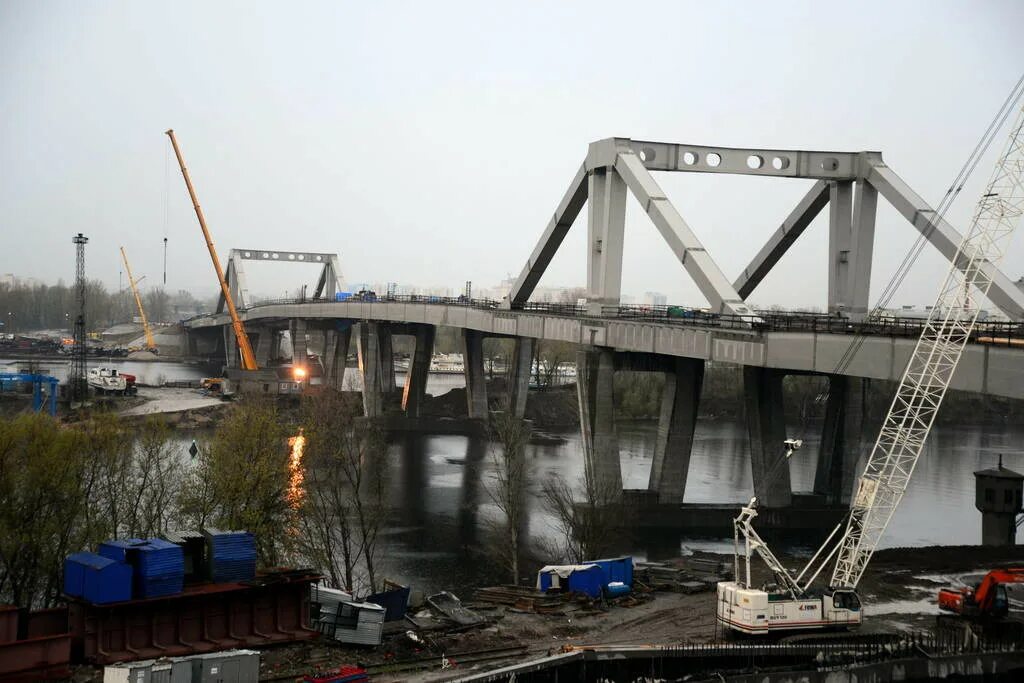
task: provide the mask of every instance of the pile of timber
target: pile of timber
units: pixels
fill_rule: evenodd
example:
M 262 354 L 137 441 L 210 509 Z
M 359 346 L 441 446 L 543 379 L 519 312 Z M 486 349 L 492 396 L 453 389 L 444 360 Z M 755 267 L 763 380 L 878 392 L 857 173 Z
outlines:
M 546 594 L 527 587 L 506 585 L 480 588 L 475 591 L 474 601 L 509 606 L 517 610 L 542 614 L 559 612 L 563 610 L 569 595 L 558 593 Z
M 687 593 L 694 593 L 715 590 L 716 584 L 731 576 L 732 568 L 725 563 L 713 558 L 689 557 L 675 562 L 636 562 L 634 568 L 634 577 L 636 581 L 657 590 L 666 590 Z

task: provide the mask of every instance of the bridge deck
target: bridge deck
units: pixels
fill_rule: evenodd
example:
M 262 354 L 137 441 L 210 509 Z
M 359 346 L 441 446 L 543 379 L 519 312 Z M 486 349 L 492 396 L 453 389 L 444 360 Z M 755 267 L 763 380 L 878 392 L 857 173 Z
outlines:
M 861 324 L 825 315 L 760 313 L 763 321 L 753 326 L 741 318 L 711 315 L 699 310 L 676 307 L 620 307 L 604 316 L 589 315 L 583 308 L 571 305 L 529 303 L 521 309 L 503 311 L 496 302 L 433 297 L 392 297 L 385 300 L 276 300 L 252 305 L 240 312 L 245 323 L 255 325 L 299 318 L 309 320 L 351 319 L 432 324 L 470 329 L 497 336 L 523 337 L 613 348 L 620 351 L 660 354 L 739 364 L 827 374 L 835 373 L 850 345 L 858 339 L 861 345 L 855 357 L 839 374 L 877 379 L 899 380 L 925 321 L 911 318 L 884 318 Z M 956 389 L 1024 399 L 1024 323 L 980 323 L 974 333 L 950 387 Z M 184 321 L 187 328 L 194 330 L 229 325 L 227 314 L 211 314 Z

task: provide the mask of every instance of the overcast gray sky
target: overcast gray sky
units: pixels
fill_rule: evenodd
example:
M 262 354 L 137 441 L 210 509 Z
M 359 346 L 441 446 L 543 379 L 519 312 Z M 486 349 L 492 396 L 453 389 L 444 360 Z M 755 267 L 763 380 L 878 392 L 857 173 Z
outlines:
M 888 164 L 930 202 L 937 202 L 1024 66 L 1024 3 L 1016 1 L 962 2 L 521 2 L 491 3 L 407 2 L 63 2 L 0 0 L 0 273 L 71 281 L 74 271 L 72 233 L 88 234 L 87 273 L 117 287 L 120 245 L 127 247 L 135 273 L 159 281 L 165 232 L 169 240 L 168 288 L 213 293 L 216 280 L 163 130 L 175 127 L 220 251 L 236 247 L 338 251 L 348 281 L 491 285 L 520 269 L 593 140 L 611 136 L 731 146 L 882 151 Z M 730 279 L 740 271 L 805 191 L 806 181 L 661 173 L 658 180 Z M 704 301 L 633 201 L 627 224 L 624 291 L 662 290 L 674 302 L 700 305 Z M 751 299 L 760 304 L 825 305 L 827 223 L 819 219 Z M 873 295 L 886 283 L 916 234 L 892 209 L 879 210 Z M 575 286 L 585 284 L 585 216 L 581 216 L 541 284 Z M 929 249 L 895 303 L 931 302 L 944 266 Z M 280 293 L 313 275 L 270 266 L 252 270 L 256 292 Z M 949 217 L 962 229 L 995 161 L 991 151 Z M 1003 268 L 1015 280 L 1024 270 L 1024 239 L 1017 239 Z

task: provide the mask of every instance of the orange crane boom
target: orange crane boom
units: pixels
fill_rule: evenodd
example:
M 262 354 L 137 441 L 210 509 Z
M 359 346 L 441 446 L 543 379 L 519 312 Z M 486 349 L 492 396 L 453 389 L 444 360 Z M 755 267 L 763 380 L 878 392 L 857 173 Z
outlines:
M 123 245 L 120 249 L 128 280 L 135 299 L 140 316 L 146 341 L 146 348 L 153 352 L 157 347 L 149 324 L 146 316 L 137 286 L 138 281 L 134 279 L 129 264 Z
M 247 334 L 233 302 L 225 276 L 219 260 L 201 208 L 173 130 L 169 128 L 166 132 L 170 139 L 207 245 L 232 322 L 234 333 L 241 357 L 241 365 L 243 370 L 254 370 L 258 369 L 254 354 Z

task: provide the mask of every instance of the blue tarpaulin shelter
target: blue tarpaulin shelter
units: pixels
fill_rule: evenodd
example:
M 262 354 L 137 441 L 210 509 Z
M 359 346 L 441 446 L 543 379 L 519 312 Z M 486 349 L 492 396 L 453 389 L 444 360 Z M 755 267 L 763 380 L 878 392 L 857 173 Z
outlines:
M 612 558 L 587 561 L 586 564 L 593 564 L 598 566 L 602 570 L 605 585 L 612 582 L 619 582 L 631 587 L 633 582 L 633 560 L 632 556 L 625 556 L 617 558 Z
M 538 590 L 545 592 L 556 589 L 565 592 L 579 592 L 594 598 L 600 597 L 605 584 L 604 573 L 597 564 L 582 564 L 580 565 L 549 565 L 538 571 L 537 584 Z

